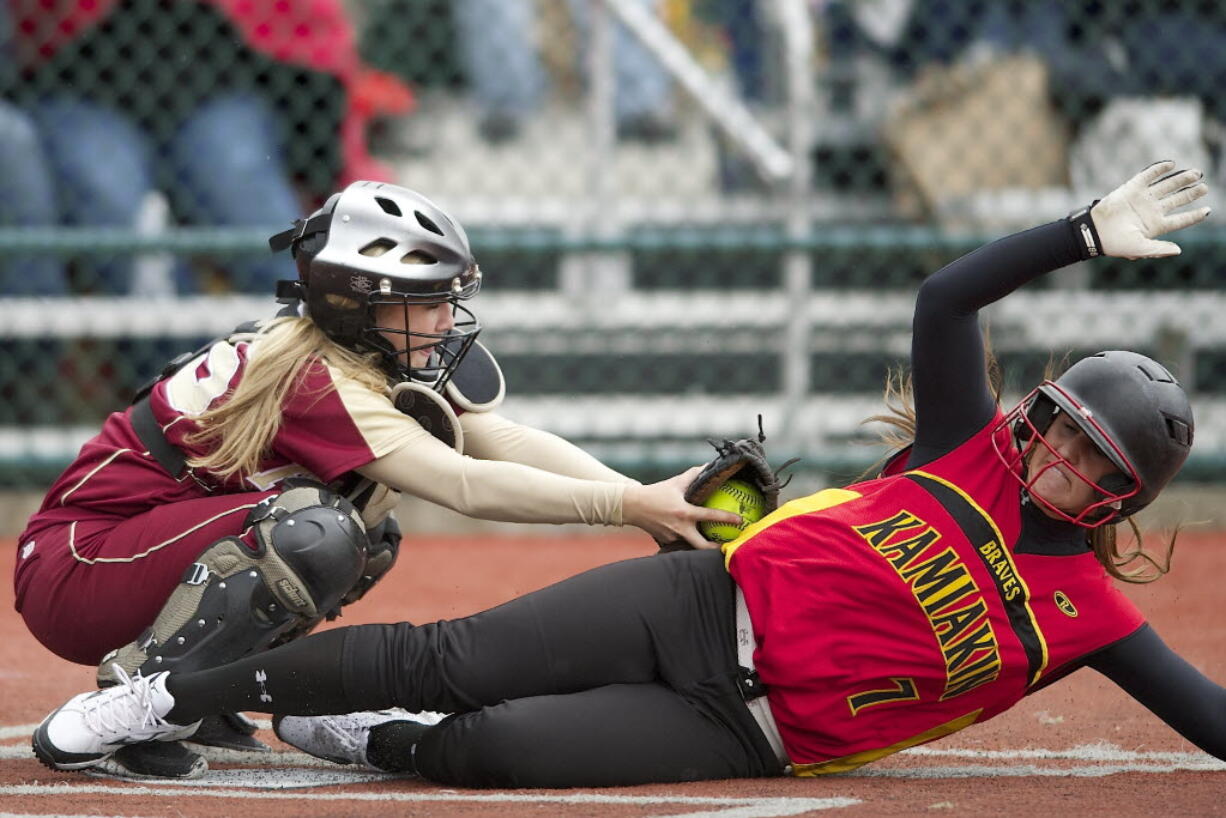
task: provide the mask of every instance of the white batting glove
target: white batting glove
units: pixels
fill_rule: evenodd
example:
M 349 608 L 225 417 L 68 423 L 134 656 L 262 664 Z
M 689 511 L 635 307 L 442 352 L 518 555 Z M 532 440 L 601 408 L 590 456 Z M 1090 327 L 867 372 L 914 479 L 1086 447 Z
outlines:
M 1207 207 L 1176 213 L 1171 212 L 1204 196 L 1208 191 L 1201 170 L 1189 169 L 1174 172 L 1175 162 L 1167 160 L 1153 164 L 1088 208 L 1070 215 L 1088 257 L 1103 255 L 1130 259 L 1166 257 L 1180 254 L 1181 249 L 1175 242 L 1154 240 L 1159 236 L 1197 224 L 1209 215 L 1211 209 Z

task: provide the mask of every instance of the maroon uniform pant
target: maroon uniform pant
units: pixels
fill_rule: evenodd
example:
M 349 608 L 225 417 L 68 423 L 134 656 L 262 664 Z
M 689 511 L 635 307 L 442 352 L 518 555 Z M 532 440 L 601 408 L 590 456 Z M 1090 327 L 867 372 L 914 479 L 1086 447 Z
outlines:
M 243 526 L 250 508 L 275 492 L 254 492 L 211 496 L 164 505 L 130 518 L 87 517 L 73 522 L 57 522 L 29 532 L 19 545 L 15 578 L 16 605 L 32 634 L 47 648 L 68 661 L 96 665 L 107 652 L 134 640 L 152 623 L 189 566 L 208 547 L 224 537 L 240 536 L 250 545 L 255 544 Z

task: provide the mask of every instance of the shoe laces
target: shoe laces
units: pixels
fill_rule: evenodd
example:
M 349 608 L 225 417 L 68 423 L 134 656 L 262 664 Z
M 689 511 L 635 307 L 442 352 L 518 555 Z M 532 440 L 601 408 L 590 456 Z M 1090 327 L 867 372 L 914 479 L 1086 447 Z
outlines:
M 130 676 L 117 664 L 112 666 L 119 684 L 101 691 L 84 702 L 83 717 L 87 727 L 110 744 L 115 739 L 127 737 L 136 738 L 164 732 L 170 724 L 156 713 L 153 692 L 152 677 L 143 677 L 139 672 L 134 676 Z

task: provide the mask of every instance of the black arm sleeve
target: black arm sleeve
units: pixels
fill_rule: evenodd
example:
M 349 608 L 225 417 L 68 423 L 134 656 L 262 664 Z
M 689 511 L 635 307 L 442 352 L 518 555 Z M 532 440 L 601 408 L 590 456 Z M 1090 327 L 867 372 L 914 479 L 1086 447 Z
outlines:
M 1226 690 L 1203 675 L 1170 648 L 1149 625 L 1144 625 L 1140 630 L 1089 658 L 1088 665 L 1105 675 L 1185 738 L 1206 752 L 1226 761 Z
M 916 441 L 907 465 L 914 468 L 947 453 L 984 426 L 995 412 L 995 400 L 987 384 L 983 340 L 978 321 L 978 310 L 994 302 L 1035 278 L 1081 259 L 1080 252 L 1070 222 L 1062 220 L 1002 238 L 956 260 L 929 277 L 919 289 L 914 315 L 911 364 L 917 420 Z

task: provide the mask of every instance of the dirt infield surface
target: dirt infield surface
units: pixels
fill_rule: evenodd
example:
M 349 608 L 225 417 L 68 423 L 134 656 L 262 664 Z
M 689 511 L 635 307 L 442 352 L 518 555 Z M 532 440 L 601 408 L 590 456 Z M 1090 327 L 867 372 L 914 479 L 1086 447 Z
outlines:
M 1226 815 L 1226 766 L 1194 748 L 1096 673 L 1086 670 L 1029 698 L 1000 718 L 845 775 L 814 779 L 744 780 L 597 790 L 543 791 L 471 791 L 447 789 L 420 781 L 380 776 L 317 762 L 278 743 L 266 729 L 260 736 L 274 744 L 273 754 L 209 753 L 211 771 L 196 781 L 137 783 L 45 769 L 31 756 L 28 734 L 47 711 L 92 685 L 93 670 L 56 659 L 30 636 L 12 607 L 11 573 L 16 544 L 4 541 L 0 546 L 4 578 L 0 603 L 0 813 L 20 815 L 216 816 L 255 812 L 263 818 L 297 815 L 375 816 L 391 814 L 481 816 L 572 815 L 761 818 L 830 812 L 850 816 L 937 815 Z M 650 553 L 655 548 L 639 534 L 568 539 L 442 537 L 407 545 L 391 577 L 366 599 L 346 611 L 343 623 L 451 618 L 468 614 L 603 562 Z M 1220 589 L 1226 570 L 1226 535 L 1182 535 L 1173 573 L 1154 585 L 1129 590 L 1162 636 L 1199 669 L 1226 683 L 1226 622 Z

